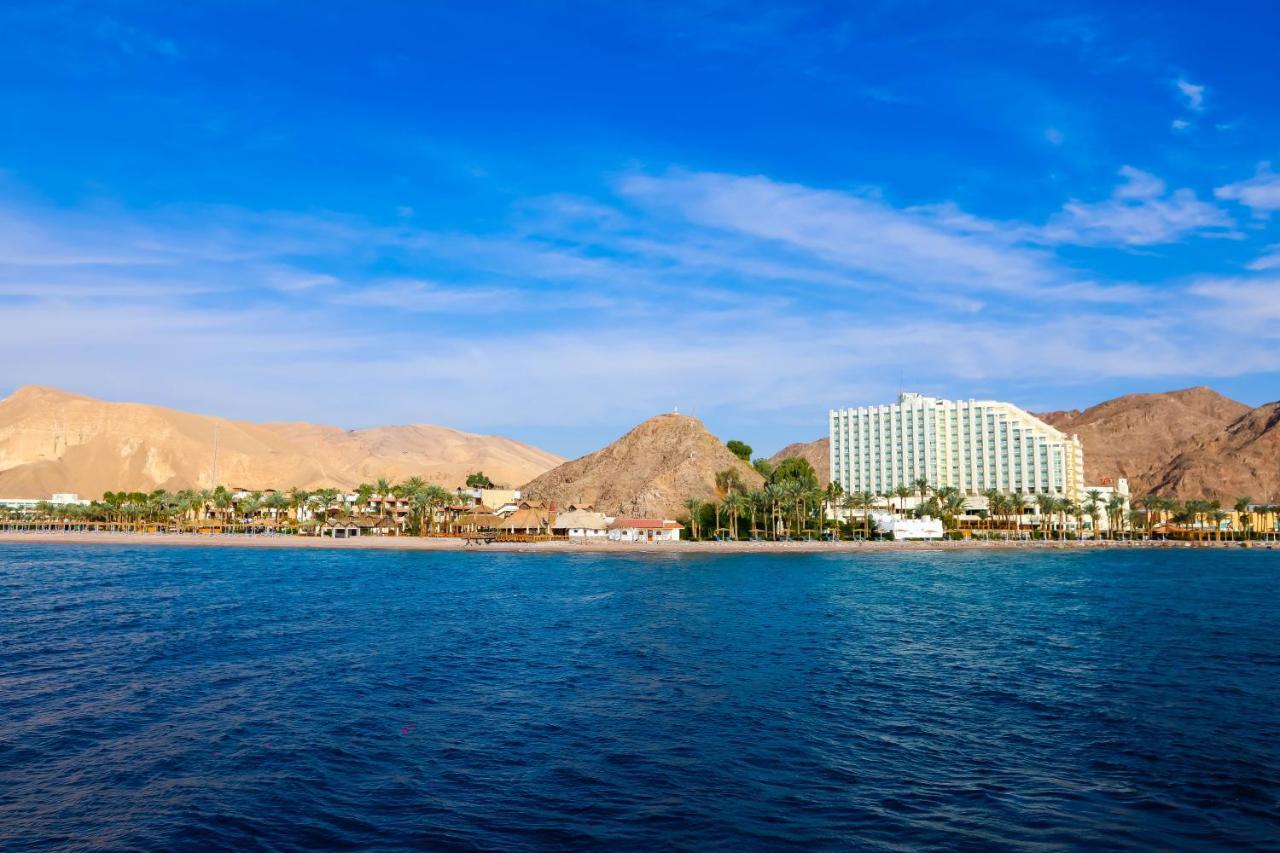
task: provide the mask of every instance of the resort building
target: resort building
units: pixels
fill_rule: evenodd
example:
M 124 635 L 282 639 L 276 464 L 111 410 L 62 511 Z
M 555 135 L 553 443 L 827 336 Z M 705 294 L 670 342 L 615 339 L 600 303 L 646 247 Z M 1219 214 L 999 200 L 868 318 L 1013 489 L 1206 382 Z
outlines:
M 0 498 L 0 508 L 28 512 L 36 510 L 41 504 L 48 504 L 52 506 L 88 506 L 91 502 L 86 499 L 81 499 L 77 493 L 53 493 L 50 498 Z
M 1025 495 L 1046 494 L 1080 500 L 1084 492 L 1083 451 L 1078 437 L 1064 434 L 1010 403 L 981 400 L 945 400 L 904 392 L 894 404 L 830 410 L 829 422 L 831 478 L 848 493 L 863 491 L 886 495 L 903 486 L 914 491 L 916 481 L 925 480 L 932 489 L 952 487 L 971 497 L 988 490 Z
M 593 510 L 574 507 L 567 512 L 558 515 L 551 527 L 553 534 L 565 536 L 570 539 L 603 539 L 607 537 L 610 520 L 604 515 Z
M 679 541 L 682 525 L 672 520 L 636 518 L 617 518 L 609 525 L 608 538 L 612 541 L 634 542 Z

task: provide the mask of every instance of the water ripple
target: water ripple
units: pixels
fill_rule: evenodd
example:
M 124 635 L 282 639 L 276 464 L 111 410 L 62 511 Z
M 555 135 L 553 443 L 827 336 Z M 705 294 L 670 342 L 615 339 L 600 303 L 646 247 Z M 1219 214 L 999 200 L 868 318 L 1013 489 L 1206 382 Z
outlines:
M 749 848 L 1280 848 L 1280 565 L 1273 554 L 1154 552 L 646 557 L 116 548 L 0 545 L 0 848 L 342 849 Z

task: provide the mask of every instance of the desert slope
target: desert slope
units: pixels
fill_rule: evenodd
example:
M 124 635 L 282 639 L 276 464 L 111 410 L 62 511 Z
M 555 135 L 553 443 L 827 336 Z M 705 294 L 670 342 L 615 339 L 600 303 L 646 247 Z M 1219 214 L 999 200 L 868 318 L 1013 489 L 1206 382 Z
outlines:
M 669 413 L 649 419 L 603 449 L 564 464 L 532 480 L 523 489 L 529 497 L 566 502 L 592 503 L 599 511 L 633 516 L 673 518 L 684 513 L 683 502 L 690 497 L 712 499 L 715 495 L 715 474 L 726 469 L 736 469 L 744 485 L 754 490 L 763 486 L 763 478 L 729 451 L 697 418 Z
M 1211 498 L 1230 504 L 1240 497 L 1249 497 L 1259 502 L 1280 503 L 1280 402 L 1273 402 L 1249 411 L 1213 436 L 1190 445 L 1167 464 L 1153 490 L 1158 493 L 1180 498 Z
M 1128 395 L 1106 401 L 1082 411 L 1076 410 L 1038 414 L 1041 419 L 1064 432 L 1079 434 L 1084 449 L 1086 482 L 1093 484 L 1108 478 L 1127 477 L 1134 495 L 1144 495 L 1166 481 L 1166 472 L 1174 457 L 1218 436 L 1230 425 L 1250 412 L 1250 407 L 1226 397 L 1207 387 L 1196 387 L 1172 392 Z M 1231 460 L 1222 458 L 1221 463 L 1230 466 Z
M 217 483 L 251 489 L 331 486 L 345 489 L 382 476 L 397 481 L 414 475 L 449 487 L 459 484 L 469 471 L 483 470 L 496 481 L 518 484 L 560 463 L 562 458 L 506 438 L 475 435 L 441 427 L 419 425 L 350 431 L 306 424 L 258 424 L 190 413 L 144 404 L 107 402 L 50 388 L 28 385 L 0 402 L 0 497 L 42 497 L 56 491 L 69 491 L 96 498 L 107 490 L 149 491 L 155 489 L 209 488 L 214 484 L 214 437 L 217 433 Z

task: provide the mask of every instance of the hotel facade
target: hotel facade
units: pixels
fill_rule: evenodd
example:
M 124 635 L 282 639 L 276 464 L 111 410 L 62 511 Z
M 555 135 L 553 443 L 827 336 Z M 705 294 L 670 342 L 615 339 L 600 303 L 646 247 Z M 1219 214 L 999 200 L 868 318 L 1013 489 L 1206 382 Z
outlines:
M 945 400 L 904 392 L 895 404 L 831 410 L 829 421 L 831 476 L 847 493 L 865 491 L 883 495 L 924 478 L 932 488 L 953 487 L 969 497 L 993 489 L 1002 493 L 1026 495 L 1047 494 L 1079 501 L 1084 493 L 1083 451 L 1078 436 L 1065 434 L 1010 403 L 982 400 Z

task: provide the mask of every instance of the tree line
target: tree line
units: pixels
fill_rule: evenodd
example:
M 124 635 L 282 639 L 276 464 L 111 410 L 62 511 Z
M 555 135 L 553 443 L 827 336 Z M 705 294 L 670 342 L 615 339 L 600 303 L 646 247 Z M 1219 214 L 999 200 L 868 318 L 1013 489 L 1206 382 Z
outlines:
M 761 489 L 746 488 L 739 469 L 729 468 L 715 474 L 715 497 L 711 499 L 690 498 L 685 501 L 682 521 L 692 539 L 873 538 L 872 511 L 880 511 L 895 516 L 940 518 L 946 530 L 955 535 L 963 526 L 975 534 L 995 536 L 1015 532 L 1041 538 L 1074 538 L 1087 528 L 1096 536 L 1152 535 L 1159 523 L 1171 522 L 1199 537 L 1223 538 L 1223 523 L 1232 517 L 1218 500 L 1176 500 L 1149 494 L 1136 506 L 1127 506 L 1124 496 L 1088 489 L 1080 501 L 1046 494 L 1027 495 L 988 490 L 981 493 L 986 500 L 986 509 L 967 510 L 965 495 L 953 487 L 934 487 L 923 478 L 880 494 L 861 490 L 846 494 L 837 482 L 822 486 L 810 462 L 801 458 L 787 458 L 775 466 L 762 458 L 751 459 L 752 447 L 733 439 L 725 444 L 734 455 L 753 467 L 766 481 Z M 1232 505 L 1244 529 L 1229 532 L 1237 538 L 1248 538 L 1259 532 L 1275 532 L 1280 506 L 1256 506 L 1250 497 L 1241 497 Z M 1255 515 L 1264 519 L 1261 531 L 1251 529 Z M 837 521 L 832 515 L 844 515 L 845 521 Z
M 0 507 L 0 520 L 74 524 L 80 522 L 129 527 L 155 526 L 188 527 L 215 520 L 232 529 L 250 530 L 271 525 L 297 530 L 308 518 L 325 519 L 334 511 L 350 509 L 359 514 L 376 515 L 386 510 L 385 503 L 391 499 L 404 504 L 404 531 L 413 534 L 436 532 L 439 510 L 459 500 L 454 492 L 415 476 L 397 484 L 385 479 L 361 484 L 349 493 L 335 488 L 304 489 L 294 488 L 284 492 L 257 490 L 237 493 L 222 484 L 212 489 L 156 490 L 149 492 L 109 491 L 87 505 L 39 502 L 32 511 Z M 466 478 L 471 487 L 492 488 L 492 481 L 479 471 Z

